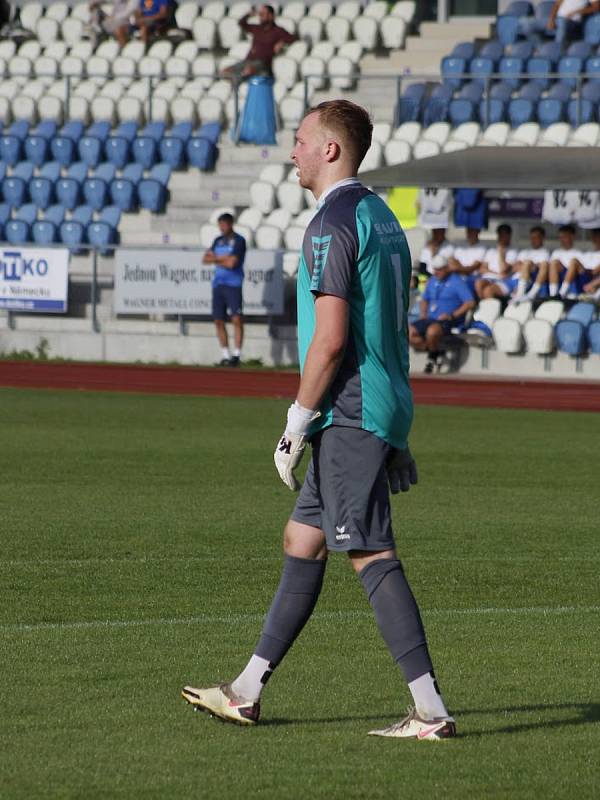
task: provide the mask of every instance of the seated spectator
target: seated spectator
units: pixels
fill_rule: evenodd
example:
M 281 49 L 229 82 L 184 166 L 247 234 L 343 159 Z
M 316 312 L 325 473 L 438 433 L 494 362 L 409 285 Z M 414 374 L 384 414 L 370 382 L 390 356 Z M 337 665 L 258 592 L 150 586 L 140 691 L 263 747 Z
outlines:
M 517 260 L 514 266 L 514 272 L 519 275 L 514 300 L 518 302 L 524 299 L 531 282 L 540 276 L 542 284 L 547 281 L 547 269 L 550 255 L 548 249 L 544 246 L 545 232 L 543 227 L 536 225 L 531 228 L 529 233 L 530 239 L 530 246 L 521 250 L 517 253 Z
M 169 24 L 171 13 L 171 5 L 170 0 L 140 0 L 138 7 L 135 12 L 134 17 L 134 25 L 139 28 L 141 40 L 148 45 L 153 34 L 156 33 L 160 34 L 165 33 Z
M 551 253 L 548 260 L 540 264 L 538 273 L 532 286 L 523 297 L 518 299 L 534 300 L 548 281 L 549 295 L 553 297 L 557 296 L 559 291 L 559 285 L 564 278 L 568 267 L 573 259 L 580 260 L 581 252 L 573 247 L 577 230 L 570 223 L 560 226 L 558 234 L 559 247 Z
M 466 230 L 466 243 L 454 246 L 454 251 L 448 260 L 449 267 L 450 271 L 458 274 L 466 278 L 472 289 L 474 285 L 474 274 L 478 272 L 483 261 L 486 250 L 485 245 L 481 244 L 479 240 L 480 229 L 468 227 Z
M 443 356 L 442 343 L 443 337 L 451 333 L 451 329 L 464 323 L 465 314 L 475 306 L 473 296 L 464 280 L 457 274 L 450 272 L 447 259 L 438 254 L 432 261 L 433 275 L 428 282 L 420 302 L 419 319 L 409 325 L 409 342 L 415 349 L 421 351 L 426 350 L 428 354 L 425 372 L 430 374 L 436 365 L 439 365 Z
M 563 298 L 574 299 L 580 293 L 589 293 L 589 285 L 600 272 L 600 229 L 593 229 L 589 235 L 594 246 L 594 250 L 581 252 L 578 256 L 571 259 L 568 265 L 558 294 Z
M 139 4 L 137 0 L 115 0 L 110 14 L 106 14 L 103 9 L 101 0 L 90 0 L 89 7 L 91 14 L 91 25 L 95 33 L 106 33 L 114 36 L 122 49 L 127 42 L 129 37 L 130 21 L 134 16 Z
M 554 34 L 555 41 L 561 43 L 581 38 L 583 34 L 582 15 L 590 13 L 586 8 L 589 0 L 555 0 L 545 28 L 537 18 L 520 18 L 520 32 L 528 38 L 540 33 Z
M 249 51 L 245 59 L 228 67 L 221 72 L 221 76 L 230 78 L 236 82 L 254 75 L 265 75 L 270 76 L 272 72 L 272 60 L 286 45 L 295 41 L 297 37 L 275 23 L 275 11 L 271 5 L 261 5 L 258 10 L 259 24 L 250 24 L 247 20 L 257 12 L 254 7 L 238 21 L 240 26 L 245 32 L 252 34 L 252 43 Z
M 514 266 L 517 260 L 517 251 L 511 247 L 512 230 L 509 224 L 501 224 L 496 228 L 497 238 L 497 245 L 487 250 L 480 268 L 481 276 L 475 280 L 475 289 L 477 296 L 482 299 L 495 297 L 499 298 L 508 297 L 516 287 L 518 281 L 513 275 Z
M 440 255 L 447 259 L 453 254 L 454 248 L 446 238 L 446 228 L 436 228 L 431 230 L 431 237 L 421 252 L 419 261 L 420 273 L 433 274 L 432 261 L 436 255 Z

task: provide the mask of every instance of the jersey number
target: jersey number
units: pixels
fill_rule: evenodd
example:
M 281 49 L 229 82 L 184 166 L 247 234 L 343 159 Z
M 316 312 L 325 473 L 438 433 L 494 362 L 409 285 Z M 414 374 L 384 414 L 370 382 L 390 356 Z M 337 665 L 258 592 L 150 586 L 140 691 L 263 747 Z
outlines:
M 391 261 L 394 269 L 394 273 L 396 294 L 397 318 L 397 331 L 400 332 L 404 330 L 404 311 L 403 288 L 403 277 L 402 262 L 400 254 L 396 253 L 391 255 Z

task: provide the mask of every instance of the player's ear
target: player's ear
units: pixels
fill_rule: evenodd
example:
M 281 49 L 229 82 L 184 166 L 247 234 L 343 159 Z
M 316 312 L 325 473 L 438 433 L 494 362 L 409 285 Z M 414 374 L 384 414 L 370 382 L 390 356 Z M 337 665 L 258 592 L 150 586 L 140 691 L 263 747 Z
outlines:
M 329 139 L 325 143 L 325 157 L 328 162 L 332 162 L 336 160 L 340 157 L 341 151 L 340 145 L 334 140 Z

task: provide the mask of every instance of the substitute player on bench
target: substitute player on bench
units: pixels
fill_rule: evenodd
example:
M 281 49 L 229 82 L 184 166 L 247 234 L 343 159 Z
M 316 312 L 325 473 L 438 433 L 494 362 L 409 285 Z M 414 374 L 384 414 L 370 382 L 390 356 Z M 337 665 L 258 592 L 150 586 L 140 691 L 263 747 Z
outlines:
M 188 702 L 223 719 L 245 725 L 258 723 L 261 690 L 309 619 L 321 590 L 329 551 L 347 552 L 369 599 L 384 640 L 408 683 L 415 705 L 404 720 L 370 734 L 435 740 L 455 736 L 455 725 L 439 693 L 419 611 L 397 555 L 392 532 L 388 483 L 393 494 L 417 481 L 416 466 L 406 443 L 414 411 L 408 379 L 408 344 L 407 317 L 411 260 L 404 233 L 386 204 L 356 179 L 357 170 L 371 143 L 372 124 L 365 109 L 342 99 L 322 103 L 308 112 L 298 131 L 292 157 L 302 186 L 311 190 L 319 204 L 304 237 L 298 281 L 298 326 L 301 380 L 297 398 L 288 411 L 287 425 L 274 454 L 279 475 L 290 490 L 299 488 L 295 473 L 307 441 L 312 444 L 312 458 L 295 507 L 284 533 L 285 562 L 281 579 L 256 649 L 246 667 L 233 682 L 205 689 L 186 686 L 181 693 Z

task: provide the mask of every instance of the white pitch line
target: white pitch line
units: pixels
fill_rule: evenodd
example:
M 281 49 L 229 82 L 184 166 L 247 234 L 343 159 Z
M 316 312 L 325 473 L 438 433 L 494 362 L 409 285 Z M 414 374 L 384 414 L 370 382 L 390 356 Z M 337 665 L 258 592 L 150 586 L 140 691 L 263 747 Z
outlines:
M 131 620 L 96 620 L 86 621 L 1 624 L 0 631 L 10 633 L 21 633 L 54 630 L 72 630 L 106 628 L 123 628 L 153 626 L 228 624 L 239 624 L 249 622 L 261 622 L 264 618 L 264 614 L 254 613 L 233 613 L 226 615 L 205 615 L 177 618 L 162 618 Z M 532 607 L 510 608 L 481 607 L 458 609 L 423 609 L 424 616 L 503 615 L 540 615 L 545 616 L 600 612 L 600 606 L 560 606 L 558 607 Z M 359 618 L 369 618 L 373 613 L 369 610 L 344 610 L 346 611 L 316 612 L 311 617 L 322 620 L 348 621 Z

